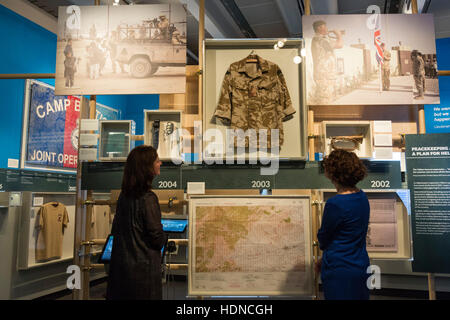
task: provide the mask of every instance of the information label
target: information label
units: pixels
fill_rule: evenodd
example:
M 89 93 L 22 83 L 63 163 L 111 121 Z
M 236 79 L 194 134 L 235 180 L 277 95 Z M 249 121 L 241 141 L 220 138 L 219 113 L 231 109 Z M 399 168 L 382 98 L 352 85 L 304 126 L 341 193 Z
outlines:
M 450 257 L 447 253 L 450 249 L 450 134 L 425 134 L 423 135 L 406 135 L 406 161 L 408 186 L 411 191 L 413 247 L 414 257 L 412 268 L 414 272 L 450 273 Z

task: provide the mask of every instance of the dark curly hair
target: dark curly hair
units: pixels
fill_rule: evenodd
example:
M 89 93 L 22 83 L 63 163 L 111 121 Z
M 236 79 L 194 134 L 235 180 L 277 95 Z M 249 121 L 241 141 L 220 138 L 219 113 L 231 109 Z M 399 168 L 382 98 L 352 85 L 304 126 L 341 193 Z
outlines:
M 144 145 L 140 145 L 132 150 L 128 156 L 126 162 L 122 182 L 122 193 L 128 197 L 136 198 L 140 197 L 150 190 L 155 174 L 153 171 L 153 166 L 158 156 L 156 149 L 150 146 Z
M 367 174 L 367 169 L 361 160 L 357 156 L 355 153 L 343 150 L 334 150 L 323 160 L 323 164 L 325 171 L 326 176 L 333 182 L 343 187 L 354 188 L 358 182 L 364 179 Z

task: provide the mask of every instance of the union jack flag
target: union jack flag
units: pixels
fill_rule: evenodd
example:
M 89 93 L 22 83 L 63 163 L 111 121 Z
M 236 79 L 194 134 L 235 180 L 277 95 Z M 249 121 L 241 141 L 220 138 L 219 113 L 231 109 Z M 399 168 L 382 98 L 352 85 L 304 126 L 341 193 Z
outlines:
M 381 42 L 382 44 L 381 37 L 380 17 L 379 13 L 378 15 L 377 13 L 376 22 L 376 23 L 374 31 L 374 43 L 376 50 L 376 58 L 378 62 L 378 63 L 383 64 L 383 51 L 381 47 Z

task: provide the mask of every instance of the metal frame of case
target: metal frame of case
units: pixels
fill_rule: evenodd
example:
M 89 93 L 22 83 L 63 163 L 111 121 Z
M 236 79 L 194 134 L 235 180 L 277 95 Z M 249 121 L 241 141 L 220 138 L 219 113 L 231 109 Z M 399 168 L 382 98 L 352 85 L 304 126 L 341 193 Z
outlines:
M 150 138 L 151 136 L 151 131 L 152 127 L 149 122 L 152 121 L 152 114 L 154 118 L 167 120 L 170 118 L 178 118 L 175 120 L 170 120 L 179 123 L 179 129 L 182 129 L 183 119 L 183 112 L 180 110 L 166 110 L 161 109 L 157 110 L 144 110 L 144 144 L 152 146 L 152 142 Z M 180 134 L 180 158 L 176 160 L 182 161 L 182 141 L 183 137 Z M 158 155 L 160 156 L 160 160 L 165 161 L 171 160 L 171 158 L 162 155 Z
M 305 72 L 306 68 L 303 58 L 302 61 L 298 66 L 299 70 L 299 111 L 299 122 L 300 130 L 298 139 L 296 139 L 300 145 L 300 154 L 294 157 L 284 158 L 280 156 L 280 160 L 307 160 L 307 118 L 306 91 L 306 82 Z M 206 57 L 206 52 L 208 49 L 247 49 L 251 50 L 264 49 L 274 49 L 274 45 L 278 43 L 279 39 L 271 38 L 266 39 L 207 39 L 203 41 L 203 56 Z M 298 39 L 288 38 L 284 43 L 283 49 L 298 48 L 298 55 L 301 56 L 301 51 L 304 47 L 304 41 L 298 37 Z M 206 117 L 207 99 L 206 94 L 203 94 L 203 104 L 204 108 L 203 115 L 203 126 L 202 130 L 205 134 L 207 121 Z M 222 157 L 207 157 L 204 155 L 204 160 L 225 160 L 225 155 Z M 204 72 L 203 79 L 203 84 L 204 90 L 206 93 L 208 80 Z M 203 60 L 203 70 L 207 70 L 206 58 Z M 206 145 L 204 140 L 202 145 L 205 153 Z M 248 160 L 252 159 L 247 154 L 245 158 Z M 237 154 L 233 158 L 238 159 Z
M 410 261 L 413 257 L 412 237 L 411 216 L 408 214 L 407 209 L 397 194 L 396 190 L 386 189 L 379 189 L 368 190 L 364 190 L 369 199 L 374 198 L 382 199 L 384 193 L 385 194 L 394 195 L 397 199 L 396 203 L 397 225 L 398 231 L 397 229 L 398 252 L 380 251 L 369 251 L 368 249 L 369 258 L 375 260 L 381 260 L 402 261 L 400 260 Z M 327 199 L 332 195 L 336 194 L 336 190 L 321 189 L 320 193 L 323 200 L 322 203 L 324 205 Z M 323 215 L 324 206 L 322 206 L 320 215 Z M 403 219 L 398 219 L 400 214 Z M 404 255 L 400 254 L 404 251 Z
M 308 211 L 307 215 L 309 219 L 309 224 L 308 228 L 309 232 L 309 252 L 305 252 L 305 256 L 308 254 L 310 266 L 307 265 L 308 261 L 305 259 L 306 266 L 305 275 L 310 277 L 309 280 L 309 291 L 296 294 L 280 291 L 263 292 L 255 291 L 251 292 L 247 291 L 226 292 L 209 290 L 205 289 L 204 291 L 193 291 L 192 287 L 193 283 L 193 277 L 192 262 L 194 258 L 193 255 L 194 238 L 193 231 L 194 225 L 193 220 L 194 210 L 191 200 L 189 203 L 189 220 L 188 224 L 189 232 L 189 242 L 188 285 L 188 295 L 193 296 L 246 296 L 289 296 L 293 295 L 307 297 L 313 297 L 319 293 L 315 291 L 315 280 L 313 268 L 314 260 L 313 249 L 314 243 L 313 238 L 311 204 L 311 196 L 305 195 L 277 195 L 269 196 L 247 195 L 192 195 L 189 199 L 210 199 L 219 198 L 242 199 L 248 198 L 253 199 L 300 199 L 307 202 L 305 206 Z
M 98 157 L 99 161 L 126 161 L 128 154 L 134 146 L 134 141 L 132 138 L 135 132 L 135 125 L 133 120 L 99 120 L 99 146 Z M 102 138 L 105 126 L 110 125 L 110 124 L 114 125 L 115 124 L 128 124 L 128 132 L 126 133 L 128 136 L 128 151 L 127 156 L 123 157 L 106 157 L 102 156 L 103 154 L 103 149 L 105 145 L 104 141 Z
M 367 144 L 367 153 L 363 150 L 359 152 L 362 153 L 358 156 L 361 158 L 373 158 L 373 128 L 372 121 L 323 121 L 321 127 L 321 131 L 322 151 L 324 154 L 328 154 L 332 151 L 330 146 L 327 142 L 327 137 L 329 132 L 328 128 L 342 128 L 343 130 L 348 129 L 359 127 L 363 128 L 368 127 L 363 137 L 363 141 Z

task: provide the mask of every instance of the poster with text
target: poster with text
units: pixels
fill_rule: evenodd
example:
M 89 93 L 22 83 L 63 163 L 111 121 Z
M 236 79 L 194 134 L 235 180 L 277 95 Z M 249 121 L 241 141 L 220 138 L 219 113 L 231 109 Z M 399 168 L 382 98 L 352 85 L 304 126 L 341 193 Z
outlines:
M 54 96 L 54 87 L 37 81 L 30 81 L 27 85 L 27 94 L 24 126 L 25 128 L 23 140 L 22 155 L 22 168 L 39 168 L 59 170 L 75 170 L 77 167 L 79 124 L 81 102 L 80 97 L 74 96 Z M 104 105 L 97 104 L 97 119 L 119 120 L 120 111 Z
M 59 7 L 55 86 L 57 95 L 116 94 L 168 94 L 185 92 L 186 38 L 186 12 L 184 6 L 177 4 L 161 4 L 159 5 L 108 6 L 77 6 Z
M 450 249 L 450 134 L 444 133 L 442 134 L 428 134 L 406 135 L 406 148 L 405 152 L 408 187 L 411 191 L 411 206 L 412 212 L 411 216 L 414 259 L 412 263 L 412 272 L 450 273 L 450 255 L 447 253 Z
M 410 14 L 373 14 L 371 15 L 315 15 L 302 17 L 303 33 L 306 44 L 307 104 L 312 105 L 383 105 L 440 104 L 433 14 L 414 15 Z

